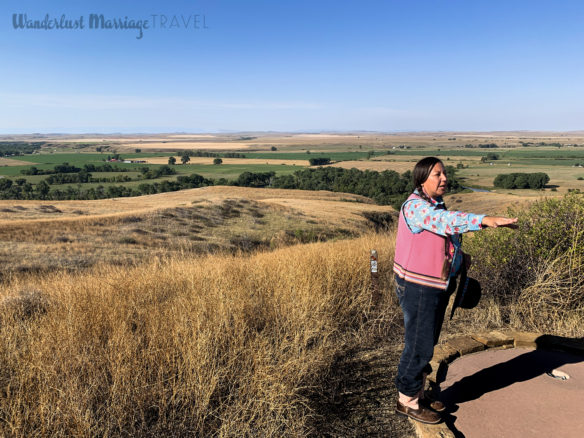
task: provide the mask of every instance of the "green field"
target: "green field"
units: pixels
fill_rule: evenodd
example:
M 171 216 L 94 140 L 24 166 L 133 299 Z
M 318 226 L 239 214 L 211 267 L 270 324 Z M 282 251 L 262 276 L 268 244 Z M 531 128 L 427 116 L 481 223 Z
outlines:
M 51 184 L 51 190 L 84 189 L 96 188 L 100 186 L 107 188 L 113 186 L 122 186 L 135 189 L 142 184 L 148 184 L 161 183 L 165 181 L 175 181 L 179 176 L 197 174 L 209 179 L 218 180 L 222 178 L 228 180 L 235 180 L 244 172 L 274 172 L 279 175 L 290 174 L 304 167 L 293 165 L 261 164 L 190 164 L 184 165 L 178 164 L 170 167 L 176 171 L 176 175 L 166 175 L 156 178 L 143 178 L 140 169 L 147 168 L 154 169 L 161 168 L 165 164 L 156 164 L 111 162 L 112 166 L 122 169 L 129 169 L 125 172 L 90 172 L 92 178 L 102 178 L 112 179 L 118 176 L 130 177 L 132 181 L 121 182 L 117 181 L 77 183 Z M 34 167 L 40 170 L 51 170 L 57 165 L 66 163 L 81 168 L 86 164 L 101 165 L 106 164 L 108 153 L 84 153 L 56 152 L 24 155 L 13 158 L 19 162 L 30 162 L 30 165 L 17 165 L 13 166 L 6 164 L 0 167 L 0 175 L 15 181 L 22 179 L 34 186 L 47 179 L 50 175 L 26 175 L 21 172 Z M 169 153 L 133 153 L 121 155 L 123 159 L 134 159 L 172 156 L 177 154 Z M 10 163 L 10 159 L 4 157 L 4 163 Z M 210 163 L 213 157 L 209 157 Z M 275 154 L 270 154 L 272 158 Z
M 551 179 L 546 190 L 556 190 L 565 191 L 573 189 L 584 190 L 584 169 L 578 166 L 584 164 L 584 148 L 540 146 L 505 148 L 467 148 L 456 145 L 448 147 L 424 147 L 412 145 L 407 148 L 363 147 L 359 151 L 349 150 L 359 145 L 343 144 L 337 148 L 333 145 L 328 144 L 319 146 L 305 145 L 300 152 L 297 145 L 279 146 L 277 151 L 250 152 L 239 151 L 246 159 L 267 160 L 291 160 L 307 162 L 310 158 L 328 158 L 335 163 L 346 161 L 362 161 L 361 169 L 380 170 L 370 158 L 381 160 L 389 171 L 394 166 L 401 173 L 413 167 L 413 163 L 423 156 L 437 156 L 443 159 L 446 165 L 458 167 L 458 175 L 465 186 L 492 189 L 494 178 L 500 174 L 520 172 L 546 172 Z M 128 172 L 91 172 L 91 178 L 113 178 L 120 176 L 130 177 L 133 181 L 119 182 L 103 182 L 52 184 L 51 190 L 65 190 L 69 187 L 86 189 L 98 187 L 122 186 L 134 189 L 141 185 L 175 181 L 179 176 L 197 174 L 209 179 L 234 181 L 244 172 L 262 173 L 274 172 L 278 175 L 290 174 L 309 166 L 296 165 L 292 162 L 280 164 L 246 164 L 245 158 L 229 164 L 213 165 L 211 156 L 207 165 L 196 162 L 197 157 L 193 157 L 194 164 L 174 164 L 175 175 L 164 175 L 157 178 L 144 178 L 140 168 L 158 169 L 165 164 L 155 164 L 114 162 L 109 164 Z M 40 153 L 12 157 L 19 165 L 11 166 L 11 158 L 3 158 L 3 164 L 0 168 L 0 176 L 13 180 L 24 179 L 35 187 L 50 175 L 24 175 L 20 172 L 33 166 L 40 170 L 51 170 L 57 165 L 65 163 L 81 168 L 86 164 L 103 165 L 114 152 L 70 152 L 77 149 L 71 147 L 42 149 Z M 166 162 L 167 157 L 181 155 L 178 151 L 121 153 L 122 159 L 133 159 L 164 158 L 160 162 Z M 488 154 L 497 154 L 500 158 L 486 163 L 480 160 Z M 227 151 L 216 151 L 211 154 L 225 158 Z M 31 165 L 22 165 L 25 161 Z

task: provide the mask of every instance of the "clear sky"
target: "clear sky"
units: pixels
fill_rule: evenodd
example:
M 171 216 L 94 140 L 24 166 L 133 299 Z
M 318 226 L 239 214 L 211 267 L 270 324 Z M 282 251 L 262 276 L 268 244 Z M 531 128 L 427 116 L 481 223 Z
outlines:
M 371 130 L 380 131 L 441 130 L 584 130 L 584 1 L 497 0 L 167 0 L 163 1 L 3 0 L 0 6 L 0 133 L 67 132 L 173 132 Z M 26 14 L 31 23 L 46 20 L 83 20 L 83 29 L 15 29 L 13 15 Z M 90 29 L 90 14 L 103 14 L 105 20 L 149 20 L 140 39 L 138 29 Z

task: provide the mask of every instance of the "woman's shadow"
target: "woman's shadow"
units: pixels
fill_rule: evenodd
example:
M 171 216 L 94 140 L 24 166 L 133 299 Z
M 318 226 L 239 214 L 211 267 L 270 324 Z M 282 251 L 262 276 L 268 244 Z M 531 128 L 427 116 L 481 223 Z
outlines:
M 566 364 L 584 362 L 584 357 L 581 350 L 576 349 L 572 352 L 558 351 L 553 351 L 546 349 L 538 349 L 528 351 L 512 359 L 481 370 L 456 382 L 451 386 L 440 392 L 440 398 L 445 404 L 447 409 L 443 416 L 445 422 L 454 433 L 456 437 L 465 437 L 462 433 L 455 428 L 456 416 L 451 415 L 457 411 L 459 404 L 480 398 L 483 394 L 503 388 L 518 382 L 527 381 L 545 373 L 549 373 L 553 370 Z M 556 336 L 544 335 L 537 339 L 538 348 L 553 346 L 553 341 L 559 339 L 569 342 L 583 342 L 584 338 L 580 339 L 561 338 Z

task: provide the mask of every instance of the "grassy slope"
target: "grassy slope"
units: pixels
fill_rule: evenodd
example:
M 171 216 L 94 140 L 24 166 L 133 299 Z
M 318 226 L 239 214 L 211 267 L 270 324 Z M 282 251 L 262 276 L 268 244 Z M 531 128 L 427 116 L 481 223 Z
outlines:
M 102 266 L 80 275 L 56 274 L 16 280 L 6 287 L 0 313 L 2 387 L 9 389 L 0 396 L 0 406 L 4 420 L 0 425 L 3 436 L 28 436 L 36 434 L 78 436 L 117 435 L 265 436 L 302 436 L 316 433 L 315 426 L 323 415 L 315 403 L 336 358 L 350 346 L 366 342 L 371 335 L 368 320 L 372 315 L 368 254 L 370 248 L 379 247 L 382 266 L 388 266 L 392 237 L 376 235 L 355 240 L 297 246 L 247 257 L 238 256 L 174 257 L 165 262 L 152 262 L 138 267 Z M 402 422 L 385 422 L 385 432 L 408 429 Z M 386 326 L 396 319 L 391 312 L 376 322 Z
M 217 186 L 141 197 L 92 201 L 63 201 L 50 203 L 41 201 L 0 201 L 0 258 L 5 276 L 10 272 L 48 270 L 64 267 L 71 269 L 85 268 L 99 262 L 132 263 L 149 257 L 180 253 L 205 253 L 211 251 L 249 250 L 258 247 L 275 247 L 300 242 L 358 235 L 368 228 L 368 222 L 361 214 L 366 211 L 390 212 L 392 207 L 374 206 L 365 198 L 354 195 L 314 192 L 226 187 Z
M 102 265 L 78 274 L 59 273 L 15 277 L 5 283 L 0 308 L 0 380 L 5 391 L 0 396 L 0 407 L 4 420 L 0 425 L 0 433 L 6 436 L 56 435 L 71 436 L 122 435 L 139 436 L 351 436 L 368 433 L 374 436 L 411 436 L 411 426 L 391 413 L 396 394 L 392 383 L 401 347 L 401 314 L 393 295 L 392 264 L 394 233 L 364 235 L 356 239 L 299 245 L 251 255 L 175 255 L 134 266 Z M 487 294 L 476 309 L 458 312 L 453 321 L 446 320 L 442 338 L 507 326 L 496 303 Z M 369 272 L 369 250 L 379 250 L 380 298 L 375 299 Z M 522 319 L 514 318 L 513 327 L 521 330 Z M 582 335 L 581 325 L 574 326 L 576 335 Z

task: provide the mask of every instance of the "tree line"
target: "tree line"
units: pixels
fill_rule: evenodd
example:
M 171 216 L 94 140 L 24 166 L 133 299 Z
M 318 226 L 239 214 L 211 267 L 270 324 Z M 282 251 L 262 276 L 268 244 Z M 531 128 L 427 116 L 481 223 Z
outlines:
M 402 174 L 388 170 L 380 172 L 367 170 L 363 171 L 356 169 L 347 169 L 331 167 L 320 167 L 315 169 L 306 169 L 297 171 L 290 175 L 276 176 L 274 172 L 267 172 L 259 173 L 245 172 L 241 174 L 234 184 L 239 186 L 256 187 L 268 187 L 288 189 L 315 190 L 324 190 L 357 194 L 368 197 L 382 205 L 393 205 L 397 210 L 414 189 L 410 170 Z M 447 166 L 446 171 L 448 178 L 449 191 L 454 192 L 458 191 L 462 188 L 455 174 L 455 169 L 451 166 Z
M 106 163 L 102 165 L 85 164 L 82 169 L 66 162 L 55 166 L 51 169 L 39 169 L 34 166 L 20 171 L 25 175 L 49 175 L 44 181 L 50 185 L 78 183 L 104 183 L 129 182 L 134 180 L 153 179 L 176 174 L 176 170 L 166 165 L 155 168 L 144 166 L 137 168 L 141 173 L 140 178 L 134 179 L 126 175 L 118 175 L 111 177 L 93 177 L 91 172 L 118 172 L 122 173 L 136 170 L 127 168 L 120 167 Z
M 480 144 L 476 145 L 470 144 L 465 144 L 464 147 L 467 148 L 479 148 L 486 149 L 495 148 L 499 148 L 499 146 L 495 143 L 487 143 L 485 144 Z
M 499 188 L 510 189 L 543 189 L 550 179 L 546 173 L 540 172 L 535 173 L 521 173 L 499 174 L 494 180 L 494 186 Z
M 33 142 L 29 143 L 25 142 L 0 142 L 0 156 L 17 156 L 27 154 L 31 154 L 41 148 L 41 146 L 45 144 L 45 142 Z
M 7 178 L 0 179 L 0 199 L 32 199 L 55 200 L 80 199 L 98 199 L 153 194 L 214 185 L 230 185 L 246 187 L 264 187 L 309 190 L 324 190 L 351 193 L 369 197 L 379 204 L 390 205 L 398 208 L 413 190 L 412 175 L 410 171 L 401 174 L 388 170 L 381 172 L 366 170 L 348 169 L 329 167 L 320 167 L 300 170 L 292 174 L 278 176 L 273 172 L 243 172 L 235 181 L 229 181 L 224 178 L 214 180 L 195 174 L 188 176 L 178 176 L 175 180 L 141 184 L 136 187 L 120 186 L 101 186 L 86 188 L 80 185 L 76 188 L 70 186 L 64 189 L 54 188 L 45 179 L 34 186 L 22 178 L 13 181 Z M 167 166 L 154 169 L 144 168 L 143 177 L 157 177 L 168 174 L 175 170 Z M 455 169 L 451 166 L 446 166 L 449 183 L 449 189 L 452 193 L 462 188 L 455 176 Z M 85 173 L 89 178 L 87 182 L 91 181 L 90 173 Z

